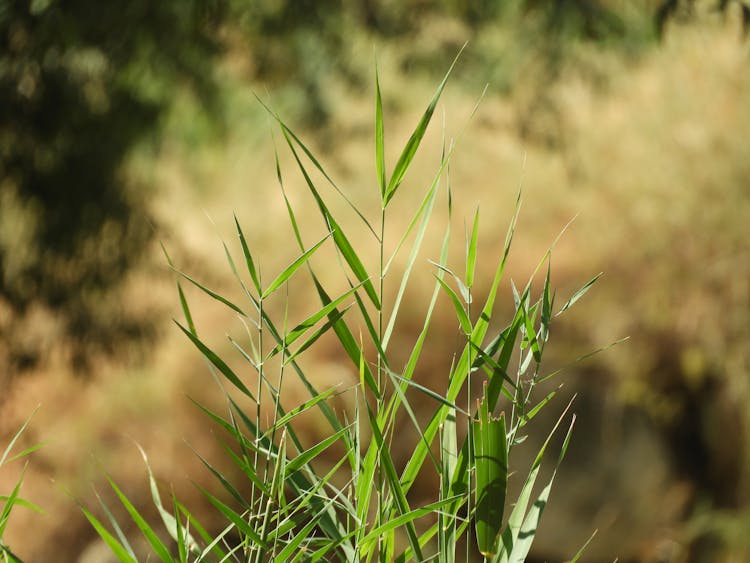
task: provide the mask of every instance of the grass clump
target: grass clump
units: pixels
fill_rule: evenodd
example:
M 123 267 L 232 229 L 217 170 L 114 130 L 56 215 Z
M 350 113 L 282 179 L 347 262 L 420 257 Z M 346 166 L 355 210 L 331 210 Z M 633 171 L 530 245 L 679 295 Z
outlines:
M 233 445 L 224 449 L 242 477 L 242 483 L 201 457 L 222 488 L 222 494 L 201 490 L 226 523 L 224 530 L 209 532 L 176 497 L 165 507 L 149 467 L 150 490 L 166 533 L 157 532 L 112 480 L 112 488 L 156 555 L 163 561 L 347 561 L 468 560 L 478 553 L 487 561 L 523 561 L 529 553 L 555 477 L 554 470 L 539 491 L 536 486 L 545 452 L 559 427 L 566 429 L 556 464 L 565 456 L 575 418 L 566 407 L 526 471 L 517 497 L 510 497 L 508 484 L 515 448 L 524 439 L 528 424 L 555 397 L 555 391 L 540 399 L 534 396 L 535 385 L 550 377 L 539 370 L 553 319 L 573 305 L 592 285 L 587 283 L 557 310 L 550 282 L 549 251 L 534 272 L 546 271 L 537 294 L 531 279 L 520 291 L 513 286 L 514 314 L 499 331 L 493 313 L 520 210 L 520 194 L 490 286 L 480 297 L 475 290 L 475 271 L 478 260 L 479 210 L 475 215 L 465 242 L 465 259 L 459 270 L 450 264 L 452 196 L 447 171 L 456 145 L 445 143 L 439 166 L 405 230 L 393 239 L 386 220 L 427 129 L 450 74 L 449 70 L 389 173 L 386 163 L 383 105 L 376 71 L 375 164 L 381 206 L 373 221 L 339 189 L 310 150 L 274 112 L 269 109 L 325 225 L 324 236 L 309 244 L 283 183 L 279 154 L 275 153 L 278 179 L 299 254 L 269 280 L 262 275 L 261 262 L 238 221 L 234 221 L 242 255 L 238 261 L 224 245 L 229 265 L 242 291 L 242 301 L 219 294 L 172 266 L 179 275 L 178 291 L 185 319 L 178 327 L 200 352 L 226 396 L 227 411 L 223 415 L 202 405 L 203 413 L 231 437 Z M 442 187 L 447 189 L 448 219 L 439 256 L 427 266 L 434 275 L 434 285 L 419 332 L 405 361 L 399 361 L 391 351 L 400 311 Z M 248 332 L 243 339 L 228 337 L 247 376 L 200 337 L 183 289 L 185 283 L 193 285 L 238 315 Z M 445 376 L 445 392 L 435 392 L 413 379 L 421 357 L 442 352 L 430 348 L 429 328 L 440 295 L 447 297 L 458 323 L 460 345 Z M 359 376 L 359 383 L 347 389 L 316 389 L 314 376 L 305 368 L 303 353 L 332 337 Z M 113 514 L 103 505 L 111 529 L 86 508 L 83 512 L 120 561 L 136 561 L 137 555 Z M 316 178 L 331 185 L 356 214 L 358 225 L 373 245 L 377 265 L 367 263 L 373 249 L 356 248 L 352 238 Z M 303 319 L 293 320 L 285 307 L 278 316 L 273 303 L 286 300 L 300 278 L 305 278 L 318 307 Z M 417 436 L 410 459 L 401 467 L 391 453 L 405 423 L 412 425 Z M 309 398 L 288 410 L 281 401 L 284 380 L 295 377 L 309 391 Z M 333 252 L 346 288 L 334 291 L 329 287 L 330 267 L 323 276 L 316 258 L 328 249 Z M 439 486 L 430 502 L 416 503 L 409 491 L 429 471 L 438 476 Z M 302 435 L 300 422 L 315 413 L 328 430 L 311 442 Z M 435 406 L 430 418 L 423 420 L 413 406 L 416 397 Z M 342 393 L 352 398 L 352 407 L 341 414 L 331 404 Z M 391 266 L 397 254 L 409 252 L 400 278 Z M 395 295 L 384 288 L 395 277 Z M 391 250 L 386 239 L 399 241 Z

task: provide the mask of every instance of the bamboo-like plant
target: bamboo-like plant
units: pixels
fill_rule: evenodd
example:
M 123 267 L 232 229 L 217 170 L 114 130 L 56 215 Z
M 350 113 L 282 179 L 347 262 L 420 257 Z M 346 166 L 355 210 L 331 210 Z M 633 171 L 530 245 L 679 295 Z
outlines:
M 597 278 L 587 283 L 556 312 L 550 282 L 549 251 L 537 268 L 547 265 L 539 296 L 533 297 L 532 278 L 520 292 L 514 289 L 515 313 L 500 332 L 489 333 L 494 307 L 516 226 L 521 200 L 520 193 L 492 281 L 480 309 L 475 308 L 474 280 L 478 254 L 479 211 L 474 218 L 461 275 L 449 267 L 450 219 L 444 234 L 439 258 L 430 265 L 436 279 L 421 329 L 404 365 L 396 365 L 391 349 L 396 323 L 455 145 L 445 148 L 438 168 L 392 255 L 386 257 L 386 218 L 427 129 L 451 71 L 446 74 L 389 174 L 386 167 L 383 105 L 377 69 L 375 73 L 375 160 L 381 205 L 376 223 L 367 219 L 365 211 L 353 206 L 299 137 L 269 109 L 319 211 L 328 234 L 313 244 L 307 243 L 283 183 L 278 153 L 276 159 L 278 177 L 299 255 L 267 283 L 261 275 L 260 262 L 237 219 L 234 224 L 242 251 L 241 270 L 225 245 L 229 265 L 243 293 L 244 304 L 214 292 L 175 267 L 185 322 L 178 327 L 200 352 L 217 378 L 235 389 L 226 393 L 228 413 L 224 416 L 201 406 L 206 415 L 232 437 L 236 445 L 225 450 L 249 482 L 235 483 L 207 460 L 201 458 L 230 500 L 223 500 L 209 490 L 201 490 L 227 524 L 219 533 L 208 532 L 185 506 L 173 497 L 171 511 L 163 505 L 152 473 L 148 470 L 153 500 L 174 543 L 169 546 L 142 516 L 113 481 L 112 488 L 161 561 L 346 561 L 469 560 L 477 551 L 487 562 L 522 562 L 531 549 L 555 473 L 532 500 L 543 456 L 553 434 L 566 418 L 567 429 L 557 463 L 564 457 L 574 420 L 566 408 L 533 461 L 516 500 L 507 499 L 509 466 L 524 429 L 553 398 L 555 391 L 537 401 L 532 391 L 544 378 L 539 369 L 552 321 L 579 299 Z M 229 339 L 258 382 L 256 388 L 199 337 L 182 284 L 192 284 L 241 317 L 249 328 L 246 342 Z M 317 390 L 299 358 L 325 334 L 332 332 L 359 376 L 353 411 L 339 416 L 329 404 L 336 390 Z M 456 313 L 462 344 L 447 374 L 447 391 L 441 395 L 412 380 L 421 357 L 430 350 L 429 328 L 439 296 L 446 295 Z M 323 177 L 355 209 L 361 228 L 368 232 L 379 260 L 376 272 L 366 269 L 362 248 L 357 250 L 312 177 Z M 273 315 L 268 304 L 292 279 L 307 275 L 319 304 L 316 312 L 295 324 Z M 313 266 L 312 257 L 325 245 L 334 246 L 348 290 L 332 296 Z M 117 521 L 104 506 L 114 534 L 87 509 L 85 515 L 121 561 L 136 561 L 136 555 Z M 408 419 L 417 431 L 412 457 L 400 468 L 390 449 L 399 424 Z M 318 410 L 329 430 L 318 443 L 305 445 L 295 424 L 300 414 Z M 415 506 L 408 495 L 422 471 L 436 471 L 441 485 L 432 502 Z M 280 401 L 283 378 L 291 372 L 309 392 L 309 399 L 287 412 Z M 393 259 L 411 245 L 393 303 L 385 303 L 384 281 L 394 275 Z M 426 426 L 418 420 L 407 391 L 436 405 Z M 478 406 L 457 404 L 461 393 L 482 380 L 483 390 Z M 325 451 L 329 459 L 334 445 L 343 446 L 343 455 L 322 475 L 319 462 Z M 261 416 L 261 402 L 271 409 L 272 418 Z M 333 476 L 346 475 L 345 485 Z M 256 407 L 243 408 L 248 400 Z

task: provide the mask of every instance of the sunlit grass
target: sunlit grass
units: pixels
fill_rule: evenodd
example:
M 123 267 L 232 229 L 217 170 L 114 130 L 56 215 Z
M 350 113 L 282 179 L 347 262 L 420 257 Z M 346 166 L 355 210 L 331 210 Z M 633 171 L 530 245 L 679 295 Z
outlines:
M 526 427 L 555 396 L 556 390 L 539 399 L 533 392 L 536 385 L 554 375 L 541 372 L 541 364 L 552 321 L 585 294 L 595 278 L 558 307 L 550 283 L 550 248 L 523 289 L 514 291 L 513 315 L 503 321 L 495 318 L 495 302 L 504 273 L 521 205 L 520 193 L 486 293 L 475 294 L 477 264 L 485 261 L 478 248 L 480 213 L 477 209 L 466 236 L 464 264 L 449 264 L 453 195 L 448 170 L 457 144 L 444 138 L 442 157 L 403 233 L 389 233 L 387 223 L 447 81 L 449 70 L 389 173 L 386 160 L 383 104 L 376 73 L 375 166 L 380 205 L 376 213 L 353 204 L 299 137 L 269 108 L 325 227 L 325 236 L 306 243 L 305 228 L 289 198 L 277 153 L 277 177 L 298 253 L 288 265 L 266 278 L 263 267 L 265 252 L 254 252 L 238 220 L 234 226 L 242 251 L 238 259 L 223 245 L 228 265 L 242 291 L 242 301 L 216 293 L 168 261 L 179 276 L 178 291 L 185 319 L 178 327 L 203 356 L 227 400 L 226 415 L 201 406 L 203 413 L 231 437 L 235 445 L 224 449 L 247 481 L 237 482 L 201 457 L 223 490 L 223 496 L 200 489 L 227 523 L 222 532 L 209 532 L 175 496 L 165 507 L 149 468 L 151 495 L 173 543 L 166 543 L 113 480 L 109 484 L 157 556 L 164 561 L 232 560 L 249 561 L 342 560 L 346 561 L 469 560 L 478 552 L 488 561 L 522 561 L 530 551 L 556 472 L 539 491 L 536 483 L 547 446 L 561 424 L 567 429 L 556 464 L 564 458 L 574 419 L 566 406 L 526 473 L 517 499 L 506 499 L 515 446 L 525 440 Z M 211 347 L 195 323 L 182 286 L 191 284 L 240 317 L 248 332 L 241 338 L 228 337 L 244 366 L 239 371 Z M 431 347 L 430 328 L 437 300 L 447 297 L 455 315 L 459 346 L 445 375 L 446 391 L 441 394 L 414 381 L 415 370 L 423 357 L 449 352 Z M 360 377 L 357 385 L 319 390 L 301 361 L 305 352 L 332 334 Z M 429 268 L 435 278 L 424 316 L 407 360 L 400 366 L 388 346 L 396 339 L 413 337 L 397 333 L 401 304 L 410 297 L 409 281 L 414 268 Z M 110 510 L 103 505 L 110 529 L 86 508 L 83 513 L 121 561 L 136 561 L 136 554 Z M 417 260 L 438 202 L 448 207 L 440 254 L 428 262 Z M 299 288 L 297 277 L 308 278 L 304 286 L 320 307 L 304 319 L 294 319 L 288 308 L 268 306 Z M 315 178 L 320 178 L 349 204 L 362 233 L 350 238 L 350 225 L 341 226 Z M 436 472 L 440 485 L 431 502 L 415 505 L 408 493 L 425 472 Z M 328 428 L 319 441 L 304 443 L 297 420 L 315 410 Z M 391 452 L 406 423 L 416 431 L 410 459 L 399 468 Z M 288 411 L 281 402 L 285 379 L 294 378 L 309 392 L 309 398 Z M 334 294 L 325 286 L 332 269 L 338 270 L 350 288 Z M 338 394 L 353 395 L 353 409 L 337 413 L 329 403 Z M 327 262 L 325 278 L 315 257 L 327 247 L 335 251 L 336 262 Z M 417 399 L 433 406 L 431 418 L 421 422 L 413 406 Z M 321 474 L 320 460 L 338 446 L 341 456 Z M 389 267 L 400 252 L 409 255 L 401 273 Z M 354 246 L 364 239 L 370 243 L 368 251 Z M 387 283 L 399 288 L 394 295 L 385 291 Z M 378 256 L 373 270 L 368 258 Z

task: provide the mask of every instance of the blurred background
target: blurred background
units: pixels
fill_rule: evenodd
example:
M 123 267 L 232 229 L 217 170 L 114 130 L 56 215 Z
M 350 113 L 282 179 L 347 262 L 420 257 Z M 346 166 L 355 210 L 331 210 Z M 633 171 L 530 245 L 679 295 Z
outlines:
M 111 475 L 146 514 L 154 515 L 144 466 L 133 441 L 143 444 L 157 477 L 212 524 L 221 524 L 191 484 L 212 482 L 188 444 L 213 460 L 221 456 L 209 424 L 187 397 L 221 406 L 221 399 L 197 353 L 170 321 L 180 317 L 177 293 L 159 241 L 180 267 L 215 289 L 233 287 L 219 241 L 232 238 L 233 211 L 270 272 L 288 262 L 295 250 L 275 178 L 272 124 L 255 95 L 270 103 L 317 153 L 337 183 L 370 211 L 378 211 L 373 142 L 375 58 L 383 90 L 389 162 L 393 163 L 439 80 L 462 45 L 468 41 L 438 110 L 424 154 L 408 177 L 417 198 L 439 163 L 442 118 L 449 136 L 466 127 L 450 172 L 460 220 L 482 207 L 480 275 L 492 275 L 520 181 L 525 202 L 511 259 L 513 279 L 522 283 L 567 221 L 578 215 L 552 257 L 553 284 L 565 295 L 602 270 L 606 276 L 552 331 L 549 369 L 629 335 L 630 339 L 561 374 L 565 397 L 576 393 L 580 421 L 534 548 L 536 561 L 559 561 L 571 556 L 598 529 L 585 561 L 750 561 L 750 423 L 748 376 L 750 368 L 750 79 L 749 4 L 736 0 L 506 0 L 356 0 L 210 0 L 112 1 L 0 0 L 0 445 L 40 405 L 26 441 L 46 443 L 29 461 L 23 495 L 46 509 L 43 515 L 19 508 L 6 531 L 6 543 L 28 561 L 108 561 L 76 502 L 95 506 L 95 492 L 112 502 L 105 475 Z M 191 295 L 198 330 L 217 344 L 235 320 L 210 302 Z M 356 377 L 334 349 L 324 349 L 308 359 L 320 375 L 320 388 Z M 446 310 L 434 332 L 434 341 L 455 344 L 455 324 Z M 434 383 L 451 363 L 447 355 L 420 369 L 421 382 Z M 7 495 L 20 470 L 14 465 L 0 471 L 0 491 Z M 407 337 L 420 330 L 422 310 L 415 309 L 400 328 Z M 304 189 L 290 169 L 287 187 L 293 200 Z M 486 84 L 488 88 L 475 119 L 465 125 Z M 305 396 L 290 390 L 290 405 Z

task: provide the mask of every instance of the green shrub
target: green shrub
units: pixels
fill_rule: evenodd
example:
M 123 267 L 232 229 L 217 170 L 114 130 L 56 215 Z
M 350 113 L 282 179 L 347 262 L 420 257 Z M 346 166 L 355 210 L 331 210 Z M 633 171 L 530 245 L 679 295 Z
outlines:
M 448 80 L 446 75 L 389 175 L 386 171 L 383 110 L 376 72 L 375 159 L 381 206 L 374 222 L 340 190 L 303 142 L 269 109 L 324 221 L 326 234 L 314 243 L 307 242 L 283 183 L 278 154 L 276 162 L 279 181 L 299 255 L 269 281 L 262 276 L 260 261 L 236 220 L 242 256 L 237 262 L 225 244 L 226 257 L 243 293 L 243 302 L 220 295 L 178 270 L 178 291 L 186 322 L 178 326 L 204 357 L 226 396 L 227 416 L 201 406 L 206 416 L 224 430 L 235 443 L 225 451 L 247 481 L 238 482 L 207 460 L 202 460 L 221 486 L 223 498 L 207 490 L 202 491 L 227 524 L 223 530 L 210 533 L 176 497 L 165 507 L 149 468 L 151 494 L 173 544 L 169 545 L 111 480 L 113 489 L 154 552 L 163 561 L 220 561 L 373 560 L 385 561 L 470 559 L 477 551 L 490 561 L 522 561 L 530 551 L 555 475 L 554 470 L 539 492 L 535 487 L 545 451 L 559 426 L 567 428 L 556 464 L 563 460 L 574 421 L 565 408 L 526 473 L 517 498 L 509 498 L 508 482 L 516 445 L 523 441 L 527 426 L 555 395 L 554 391 L 541 399 L 534 396 L 535 385 L 556 374 L 544 374 L 540 367 L 552 320 L 573 305 L 592 285 L 592 279 L 557 310 L 550 283 L 549 251 L 535 269 L 547 272 L 536 295 L 531 280 L 519 291 L 513 286 L 515 312 L 503 329 L 493 332 L 493 310 L 520 210 L 520 193 L 491 284 L 480 305 L 473 278 L 478 260 L 479 211 L 474 216 L 460 270 L 449 266 L 451 193 L 447 170 L 456 145 L 445 146 L 439 165 L 404 233 L 392 240 L 385 223 Z M 428 265 L 436 278 L 420 331 L 403 366 L 388 349 L 397 336 L 396 323 L 442 187 L 446 186 L 448 219 L 439 258 Z M 253 377 L 243 375 L 199 336 L 182 287 L 187 281 L 238 315 L 248 329 L 246 339 L 229 339 Z M 446 352 L 430 347 L 429 329 L 439 296 L 447 297 L 455 312 L 460 344 L 446 377 L 446 390 L 440 394 L 412 379 L 421 357 Z M 304 352 L 333 337 L 359 375 L 359 384 L 346 389 L 315 389 L 315 377 L 304 368 Z M 320 176 L 351 206 L 378 259 L 375 272 L 366 265 L 371 250 L 355 249 L 356 238 L 344 229 L 316 180 Z M 89 510 L 83 510 L 104 541 L 122 561 L 136 561 L 136 554 L 117 521 L 105 507 L 114 534 Z M 319 307 L 305 319 L 293 319 L 285 307 L 278 316 L 273 302 L 287 301 L 304 277 Z M 333 292 L 328 285 L 330 270 L 323 275 L 315 258 L 326 249 L 333 251 L 348 289 Z M 410 460 L 399 468 L 391 454 L 394 440 L 403 440 L 402 424 L 412 424 L 418 435 Z M 424 472 L 436 472 L 440 485 L 432 501 L 416 505 L 409 492 Z M 310 394 L 307 400 L 287 411 L 281 401 L 284 379 L 297 378 Z M 327 428 L 322 437 L 306 444 L 299 422 L 315 413 Z M 435 406 L 430 419 L 422 422 L 413 407 L 414 396 Z M 409 256 L 400 280 L 392 267 L 395 256 L 408 250 Z M 339 394 L 351 398 L 351 408 L 337 414 L 331 403 Z M 383 288 L 396 275 L 395 298 Z M 397 240 L 392 252 L 386 241 Z

